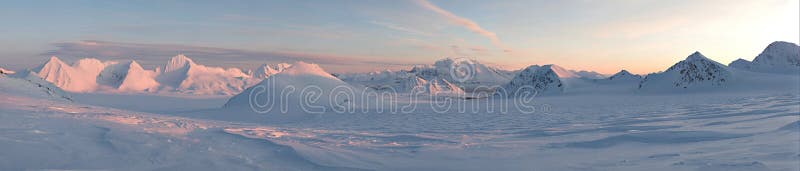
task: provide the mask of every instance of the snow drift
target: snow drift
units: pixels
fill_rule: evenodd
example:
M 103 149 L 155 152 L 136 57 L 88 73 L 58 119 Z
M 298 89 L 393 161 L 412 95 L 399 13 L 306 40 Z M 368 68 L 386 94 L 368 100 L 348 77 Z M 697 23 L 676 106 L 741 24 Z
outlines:
M 0 90 L 6 93 L 13 93 L 17 95 L 23 95 L 29 97 L 38 97 L 47 99 L 64 100 L 70 101 L 72 100 L 70 95 L 55 85 L 45 80 L 44 80 L 34 73 L 30 71 L 24 71 L 17 73 L 9 75 L 10 74 L 0 74 Z
M 499 71 L 499 69 L 481 63 L 475 60 L 460 58 L 446 58 L 437 61 L 432 65 L 427 65 L 417 66 L 411 69 L 409 72 L 426 80 L 446 80 L 463 88 L 472 89 L 478 86 L 492 86 L 501 85 L 507 83 L 510 79 L 506 73 Z

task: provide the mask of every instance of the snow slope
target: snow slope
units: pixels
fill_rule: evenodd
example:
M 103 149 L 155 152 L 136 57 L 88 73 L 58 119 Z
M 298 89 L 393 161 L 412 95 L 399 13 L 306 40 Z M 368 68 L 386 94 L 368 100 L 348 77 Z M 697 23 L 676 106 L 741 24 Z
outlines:
M 42 99 L 61 100 L 71 101 L 72 99 L 70 95 L 51 83 L 40 78 L 30 71 L 24 71 L 12 75 L 0 74 L 0 94 L 19 96 L 33 97 Z
M 330 74 L 317 65 L 303 62 L 296 62 L 281 72 L 271 76 L 257 84 L 248 88 L 231 98 L 224 104 L 223 108 L 228 110 L 239 111 L 243 113 L 262 112 L 270 112 L 279 113 L 278 107 L 283 107 L 291 113 L 298 115 L 330 110 L 335 107 L 340 106 L 348 106 L 354 99 L 354 97 L 342 96 L 338 99 L 333 99 L 329 98 L 337 93 L 350 91 L 357 92 L 361 90 L 353 87 Z M 269 106 L 263 111 L 257 111 L 253 109 L 253 105 Z M 285 102 L 282 104 L 275 104 L 279 102 Z M 309 108 L 303 108 L 300 106 L 306 106 Z M 287 107 L 281 106 L 277 105 L 284 105 Z
M 648 74 L 641 82 L 639 86 L 641 90 L 652 91 L 670 91 L 675 89 L 698 88 L 708 88 L 721 87 L 727 84 L 733 77 L 727 66 L 723 65 L 704 56 L 700 52 L 695 52 L 687 57 L 686 59 L 677 63 L 669 68 L 665 71 L 660 73 Z
M 125 92 L 152 92 L 157 90 L 160 85 L 155 79 L 156 72 L 143 69 L 142 66 L 135 61 L 130 61 L 128 62 L 121 62 L 107 66 L 99 75 L 97 79 L 98 83 L 112 90 L 117 90 Z

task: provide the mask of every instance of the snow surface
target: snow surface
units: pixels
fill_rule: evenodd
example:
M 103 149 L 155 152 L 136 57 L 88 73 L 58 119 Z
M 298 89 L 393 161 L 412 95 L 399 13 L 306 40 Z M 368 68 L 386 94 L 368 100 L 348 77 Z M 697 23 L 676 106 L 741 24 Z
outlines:
M 515 110 L 488 112 L 456 111 L 438 112 L 424 104 L 411 113 L 381 113 L 371 109 L 364 113 L 330 113 L 288 122 L 279 122 L 280 117 L 291 117 L 286 115 L 255 115 L 249 118 L 228 117 L 241 114 L 224 110 L 198 110 L 181 113 L 166 113 L 156 114 L 96 106 L 24 94 L 19 90 L 4 87 L 24 87 L 0 77 L 0 138 L 0 170 L 532 170 L 798 170 L 800 157 L 800 76 L 740 71 L 758 79 L 750 85 L 769 83 L 774 87 L 751 87 L 747 89 L 687 94 L 658 95 L 633 93 L 581 94 L 541 97 L 534 102 L 538 112 L 524 113 Z M 307 78 L 333 81 L 333 77 L 320 72 L 306 72 L 300 69 L 285 74 Z M 475 99 L 493 106 L 503 105 L 498 99 Z

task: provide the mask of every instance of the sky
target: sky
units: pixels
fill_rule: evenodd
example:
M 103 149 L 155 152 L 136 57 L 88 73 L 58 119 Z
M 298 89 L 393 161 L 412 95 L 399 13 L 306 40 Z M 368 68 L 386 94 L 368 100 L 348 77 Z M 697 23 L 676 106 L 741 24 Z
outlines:
M 87 57 L 109 60 L 135 59 L 147 68 L 165 64 L 170 57 L 183 53 L 203 65 L 248 68 L 264 64 L 302 60 L 319 64 L 330 72 L 362 72 L 386 69 L 403 69 L 418 64 L 429 64 L 446 57 L 465 57 L 510 70 L 537 64 L 556 64 L 570 69 L 594 71 L 611 74 L 623 69 L 640 74 L 661 71 L 696 51 L 724 64 L 739 58 L 751 60 L 773 41 L 800 42 L 800 0 L 635 0 L 513 0 L 495 1 L 473 0 L 444 1 L 440 0 L 343 0 L 331 1 L 315 0 L 301 1 L 279 0 L 257 1 L 206 1 L 202 0 L 128 1 L 77 0 L 73 1 L 13 1 L 3 1 L 0 7 L 0 67 L 18 70 L 35 67 L 54 55 L 68 62 Z

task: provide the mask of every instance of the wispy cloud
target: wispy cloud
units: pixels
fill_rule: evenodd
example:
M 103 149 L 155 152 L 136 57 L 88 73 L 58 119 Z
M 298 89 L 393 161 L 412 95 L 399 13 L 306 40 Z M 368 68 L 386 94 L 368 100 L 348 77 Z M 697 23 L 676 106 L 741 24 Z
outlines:
M 370 23 L 376 25 L 387 28 L 393 30 L 404 32 L 412 34 L 428 36 L 432 35 L 432 34 L 422 31 L 406 27 L 398 25 L 393 23 L 377 21 L 370 21 Z
M 489 31 L 483 28 L 475 22 L 469 19 L 456 15 L 449 11 L 445 10 L 426 0 L 416 0 L 416 2 L 425 8 L 443 16 L 450 22 L 461 26 L 473 32 L 481 35 L 487 38 L 496 46 L 507 52 L 511 50 L 505 46 L 500 40 L 496 34 L 496 33 Z

